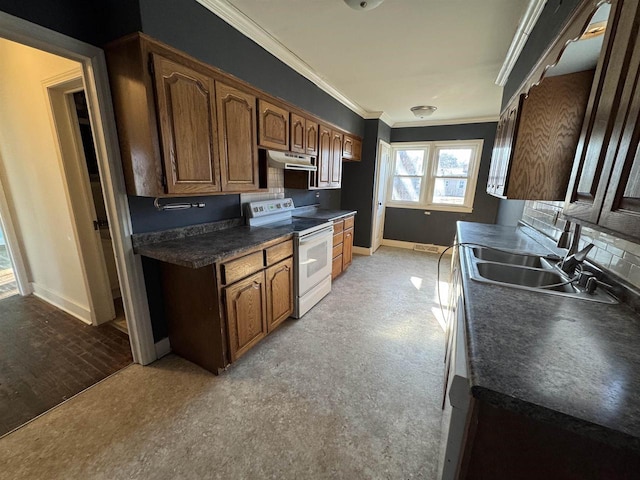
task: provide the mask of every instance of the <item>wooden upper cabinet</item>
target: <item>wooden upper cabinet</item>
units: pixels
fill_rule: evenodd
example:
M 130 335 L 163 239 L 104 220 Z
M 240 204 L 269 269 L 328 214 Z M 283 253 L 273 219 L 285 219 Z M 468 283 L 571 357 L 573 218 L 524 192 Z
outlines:
M 332 150 L 332 141 L 333 139 L 331 129 L 324 125 L 319 125 L 318 165 L 317 176 L 317 182 L 316 187 L 322 188 L 331 187 L 331 165 L 333 161 Z
M 156 54 L 152 54 L 155 82 L 158 120 L 161 134 L 161 141 L 167 192 L 171 194 L 204 194 L 221 191 L 217 144 L 216 117 L 214 91 L 214 80 L 206 75 Z
M 349 135 L 345 134 L 343 139 L 342 152 L 343 159 L 353 161 L 361 161 L 361 146 L 362 148 L 361 140 L 358 139 Z
M 285 109 L 275 105 L 262 99 L 258 99 L 259 117 L 259 146 L 270 149 L 289 150 L 289 112 Z
M 306 142 L 305 149 L 305 153 L 312 156 L 316 157 L 318 154 L 318 138 L 319 136 L 318 123 L 312 121 L 308 119 L 306 121 L 305 138 Z
M 217 112 L 219 125 L 220 141 L 221 182 L 223 191 L 253 191 L 259 189 L 259 171 L 256 136 L 256 97 L 233 87 L 216 81 Z
M 622 136 L 628 133 L 634 123 L 631 86 L 635 86 L 636 52 L 638 45 L 636 26 L 640 20 L 640 4 L 630 0 L 613 0 L 602 48 L 596 69 L 595 76 L 576 157 L 566 198 L 563 213 L 568 217 L 595 224 L 599 223 L 601 212 L 616 210 L 614 204 L 619 202 L 611 198 L 607 207 L 603 207 L 610 180 L 617 185 L 620 178 L 610 179 L 616 161 L 619 166 L 626 162 L 622 159 L 628 155 L 628 148 L 635 148 Z M 611 229 L 614 216 L 608 216 L 610 220 L 602 220 Z M 625 124 L 627 111 L 632 115 Z M 618 155 L 618 143 L 622 141 L 621 148 Z M 623 174 L 623 170 L 615 170 Z M 618 190 L 616 185 L 612 191 Z
M 306 151 L 306 122 L 305 118 L 297 114 L 291 113 L 291 124 L 290 122 L 291 130 L 291 151 L 304 154 Z
M 341 184 L 342 168 L 342 154 L 343 134 L 336 131 L 332 131 L 331 157 L 332 157 L 330 168 L 330 186 L 333 188 L 339 188 Z
M 593 69 L 581 72 L 545 78 L 539 85 L 532 87 L 528 94 L 520 96 L 515 103 L 506 110 L 499 122 L 487 189 L 488 193 L 510 199 L 524 199 L 558 201 L 565 197 L 593 78 Z

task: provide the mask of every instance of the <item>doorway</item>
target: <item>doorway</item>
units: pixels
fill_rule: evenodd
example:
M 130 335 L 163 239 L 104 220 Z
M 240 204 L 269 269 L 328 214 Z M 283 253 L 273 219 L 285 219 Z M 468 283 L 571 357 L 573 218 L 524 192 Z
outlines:
M 391 155 L 391 145 L 379 139 L 377 155 L 376 184 L 375 188 L 374 209 L 372 235 L 372 254 L 381 246 L 384 235 L 384 229 L 386 202 L 386 197 Z
M 141 260 L 134 253 L 131 241 L 132 229 L 117 136 L 104 52 L 98 48 L 19 18 L 0 12 L 0 37 L 78 62 L 81 67 L 91 123 L 94 128 L 94 137 L 99 167 L 102 177 L 107 214 L 109 220 L 124 310 L 128 321 L 130 343 L 134 361 L 145 365 L 154 361 L 158 356 L 154 343 Z M 21 254 L 12 259 L 21 295 L 28 294 L 31 288 L 25 265 L 21 265 Z M 0 212 L 7 214 L 2 182 L 0 177 Z M 17 251 L 23 247 L 17 243 Z

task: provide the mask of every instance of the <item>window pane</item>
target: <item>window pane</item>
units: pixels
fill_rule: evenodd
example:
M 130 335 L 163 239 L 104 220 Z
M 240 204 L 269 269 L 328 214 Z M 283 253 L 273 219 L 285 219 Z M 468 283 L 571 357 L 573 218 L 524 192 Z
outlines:
M 433 203 L 449 204 L 462 205 L 464 202 L 464 198 L 467 184 L 467 180 L 465 179 L 437 178 L 435 181 L 433 199 Z
M 438 157 L 437 176 L 468 176 L 469 166 L 473 151 L 471 148 L 461 148 L 457 149 L 438 149 Z
M 424 150 L 396 150 L 395 175 L 423 175 L 424 154 Z
M 392 200 L 401 201 L 418 202 L 420 199 L 420 188 L 422 179 L 419 177 L 394 177 L 393 183 Z

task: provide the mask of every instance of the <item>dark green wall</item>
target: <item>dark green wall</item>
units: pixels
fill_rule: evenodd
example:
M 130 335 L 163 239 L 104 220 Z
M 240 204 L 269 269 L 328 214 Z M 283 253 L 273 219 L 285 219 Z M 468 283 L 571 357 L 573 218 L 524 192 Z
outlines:
M 390 142 L 391 128 L 379 119 L 365 120 L 365 131 L 362 149 L 362 158 L 360 162 L 343 162 L 343 169 L 341 203 L 342 209 L 356 210 L 354 241 L 354 245 L 368 248 L 371 247 L 372 217 L 374 191 L 376 171 L 376 162 L 378 143 L 380 139 Z

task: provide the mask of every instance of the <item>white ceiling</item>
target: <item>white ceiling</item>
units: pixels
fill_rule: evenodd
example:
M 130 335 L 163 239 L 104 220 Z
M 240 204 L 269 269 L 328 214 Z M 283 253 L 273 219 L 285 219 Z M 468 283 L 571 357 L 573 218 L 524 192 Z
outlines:
M 528 0 L 387 0 L 376 9 L 364 12 L 352 10 L 341 0 L 216 0 L 233 6 L 311 68 L 314 73 L 366 112 L 384 112 L 386 120 L 394 125 L 452 123 L 497 119 L 503 90 L 494 83 Z M 438 111 L 425 121 L 420 121 L 409 111 L 410 107 L 421 104 L 438 106 Z

